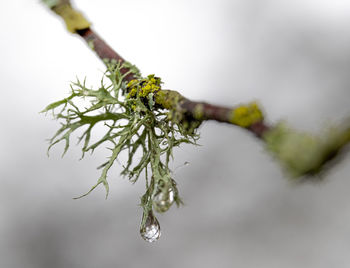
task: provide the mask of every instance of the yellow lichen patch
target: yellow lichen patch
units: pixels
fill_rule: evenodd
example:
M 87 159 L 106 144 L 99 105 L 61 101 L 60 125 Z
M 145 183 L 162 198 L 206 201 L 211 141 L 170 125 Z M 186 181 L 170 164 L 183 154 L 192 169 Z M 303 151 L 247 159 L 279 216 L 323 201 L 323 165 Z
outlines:
M 242 105 L 232 110 L 232 112 L 230 116 L 230 122 L 236 125 L 238 125 L 245 128 L 250 126 L 255 123 L 263 120 L 263 114 L 259 107 L 258 107 L 257 103 L 254 102 L 247 105 Z
M 130 81 L 129 82 L 127 85 L 128 88 L 131 88 L 137 85 L 138 85 L 138 80 L 134 79 Z
M 131 98 L 135 97 L 137 93 L 137 87 L 133 87 L 133 89 L 132 87 L 128 94 L 126 98 L 130 99 Z
M 139 84 L 139 81 L 135 79 L 134 79 L 130 81 L 129 82 L 127 85 L 127 89 L 129 93 L 128 94 L 126 98 L 132 98 L 136 96 L 137 92 L 137 88 Z
M 146 77 L 148 78 L 137 80 L 132 80 L 128 83 L 127 88 L 129 92 L 127 96 L 127 98 L 133 98 L 137 96 L 137 93 L 139 97 L 143 98 L 147 97 L 150 93 L 154 93 L 158 92 L 161 88 L 160 83 L 161 85 L 161 79 L 157 77 L 156 78 L 153 74 Z
M 77 30 L 81 30 L 86 29 L 90 27 L 90 24 L 81 13 L 73 9 L 71 5 L 68 3 L 64 3 L 60 4 L 57 4 L 59 5 L 53 7 L 54 12 L 60 16 L 62 17 L 66 24 L 67 29 L 74 34 Z

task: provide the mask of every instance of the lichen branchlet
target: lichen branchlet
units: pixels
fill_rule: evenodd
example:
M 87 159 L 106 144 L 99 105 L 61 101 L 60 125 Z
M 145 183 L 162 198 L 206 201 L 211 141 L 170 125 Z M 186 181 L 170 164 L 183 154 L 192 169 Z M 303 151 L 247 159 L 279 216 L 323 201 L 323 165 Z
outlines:
M 77 81 L 71 85 L 71 95 L 64 99 L 48 105 L 42 112 L 52 112 L 55 118 L 61 122 L 61 126 L 50 141 L 49 149 L 54 145 L 62 141 L 65 142 L 64 153 L 68 150 L 72 133 L 83 128 L 83 133 L 77 140 L 82 143 L 82 158 L 87 151 L 93 153 L 97 147 L 109 144 L 110 154 L 106 162 L 99 166 L 102 171 L 97 183 L 86 193 L 76 198 L 86 196 L 101 184 L 105 186 L 107 198 L 109 190 L 109 185 L 107 180 L 108 172 L 122 151 L 126 151 L 128 156 L 127 161 L 122 167 L 121 174 L 128 177 L 133 183 L 137 181 L 141 174 L 144 174 L 146 183 L 146 191 L 141 200 L 141 205 L 147 214 L 155 208 L 158 212 L 165 212 L 174 201 L 178 206 L 181 202 L 175 182 L 172 177 L 169 163 L 173 155 L 173 149 L 183 143 L 195 144 L 199 136 L 195 133 L 190 133 L 179 123 L 173 120 L 169 115 L 175 112 L 156 104 L 157 94 L 162 94 L 161 79 L 153 75 L 142 77 L 136 68 L 130 68 L 130 64 L 124 64 L 113 62 L 106 62 L 107 70 L 102 79 L 100 87 L 96 89 L 87 88 L 85 82 Z M 106 131 L 102 138 L 93 141 L 92 135 L 95 125 L 103 123 Z M 129 82 L 124 78 L 132 73 L 135 79 Z M 85 106 L 77 105 L 81 98 L 86 101 Z M 131 72 L 121 74 L 121 69 L 129 68 Z

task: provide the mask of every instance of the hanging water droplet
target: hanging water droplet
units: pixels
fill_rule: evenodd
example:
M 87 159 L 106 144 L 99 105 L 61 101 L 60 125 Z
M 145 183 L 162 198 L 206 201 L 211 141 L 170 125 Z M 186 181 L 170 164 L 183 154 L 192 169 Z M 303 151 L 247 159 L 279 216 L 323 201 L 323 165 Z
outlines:
M 144 212 L 143 217 L 143 218 L 140 230 L 140 233 L 143 239 L 148 242 L 153 242 L 159 239 L 161 235 L 161 232 L 159 223 L 156 217 L 154 216 L 152 211 L 150 211 L 147 216 L 146 216 Z M 146 217 L 148 218 L 144 219 L 144 217 Z
M 160 213 L 166 212 L 171 206 L 173 204 L 174 200 L 174 192 L 172 187 L 169 187 L 167 191 L 162 191 L 160 190 L 153 198 L 153 206 L 156 211 Z

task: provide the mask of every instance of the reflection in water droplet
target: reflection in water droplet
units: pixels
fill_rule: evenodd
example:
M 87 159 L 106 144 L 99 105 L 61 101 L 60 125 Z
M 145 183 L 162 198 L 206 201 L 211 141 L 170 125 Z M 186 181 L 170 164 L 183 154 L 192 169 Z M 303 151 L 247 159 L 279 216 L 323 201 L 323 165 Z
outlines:
M 153 201 L 153 206 L 156 211 L 160 213 L 166 212 L 171 206 L 173 204 L 174 200 L 174 192 L 172 188 L 170 187 L 168 190 L 168 192 L 165 192 L 161 191 L 154 196 Z
M 152 211 L 150 211 L 144 224 L 144 226 L 141 225 L 140 232 L 141 235 L 144 240 L 148 242 L 153 242 L 159 239 L 161 235 L 160 227 L 159 223 L 157 219 L 153 214 Z M 145 213 L 143 216 L 144 219 L 145 215 Z

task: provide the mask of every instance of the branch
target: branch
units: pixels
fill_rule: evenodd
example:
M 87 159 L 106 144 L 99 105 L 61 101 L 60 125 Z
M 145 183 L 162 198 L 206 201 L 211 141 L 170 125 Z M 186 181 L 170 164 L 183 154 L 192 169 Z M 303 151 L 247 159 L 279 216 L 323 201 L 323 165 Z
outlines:
M 159 89 L 155 95 L 155 103 L 161 108 L 169 110 L 174 121 L 181 124 L 190 131 L 195 130 L 204 120 L 212 120 L 231 124 L 247 130 L 266 143 L 266 147 L 282 164 L 292 177 L 300 177 L 307 175 L 319 173 L 329 161 L 334 159 L 338 154 L 350 141 L 350 126 L 349 122 L 345 122 L 339 126 L 328 129 L 324 135 L 320 137 L 305 133 L 301 133 L 287 127 L 285 123 L 280 123 L 273 126 L 267 125 L 264 121 L 264 116 L 261 108 L 255 102 L 245 105 L 240 105 L 236 107 L 224 107 L 206 103 L 189 100 L 176 91 Z M 73 8 L 69 0 L 43 0 L 56 14 L 63 18 L 69 31 L 82 37 L 88 45 L 97 55 L 102 60 L 107 63 L 113 60 L 120 63 L 123 67 L 120 71 L 126 81 L 131 81 L 135 78 L 132 70 L 136 67 L 127 62 L 92 30 L 89 23 L 80 12 Z
M 194 121 L 213 120 L 228 123 L 242 127 L 256 134 L 256 136 L 261 137 L 265 131 L 269 129 L 269 128 L 263 121 L 262 111 L 255 105 L 255 110 L 258 109 L 259 116 L 246 122 L 241 123 L 242 119 L 244 122 L 247 118 L 252 116 L 249 109 L 245 109 L 247 114 L 242 114 L 243 118 L 237 118 L 237 108 L 241 108 L 240 106 L 232 108 L 223 107 L 202 102 L 191 101 L 180 94 L 179 92 L 170 90 L 163 90 L 159 93 L 160 97 L 156 99 L 158 104 L 167 109 L 171 109 L 176 113 L 184 115 L 187 122 Z M 56 14 L 63 18 L 69 31 L 77 34 L 82 37 L 91 49 L 96 53 L 99 58 L 105 62 L 108 62 L 112 60 L 122 63 L 126 63 L 126 61 L 116 52 L 96 33 L 90 28 L 90 25 L 80 12 L 76 11 L 72 6 L 68 0 L 56 0 L 53 5 L 52 2 L 49 6 Z M 125 78 L 128 82 L 135 78 L 132 73 L 130 73 Z M 127 73 L 131 70 L 124 67 L 121 71 L 122 75 Z M 131 69 L 134 66 L 130 65 Z M 48 2 L 48 0 L 43 2 Z

